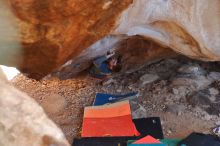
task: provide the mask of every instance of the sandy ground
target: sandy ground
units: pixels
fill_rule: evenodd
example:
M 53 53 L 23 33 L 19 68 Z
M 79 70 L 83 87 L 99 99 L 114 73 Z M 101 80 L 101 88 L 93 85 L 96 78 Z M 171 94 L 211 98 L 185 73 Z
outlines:
M 145 112 L 143 113 L 145 117 L 152 117 L 159 116 L 161 119 L 165 137 L 174 138 L 182 138 L 194 131 L 199 132 L 203 132 L 208 133 L 214 125 L 216 121 L 216 117 L 214 118 L 215 120 L 209 119 L 196 115 L 192 107 L 185 104 L 183 104 L 186 109 L 182 113 L 169 112 L 165 110 L 166 106 L 165 98 L 171 96 L 170 88 L 168 88 L 169 81 L 165 79 L 161 79 L 158 81 L 151 84 L 140 87 L 134 88 L 135 84 L 139 78 L 141 74 L 145 74 L 146 68 L 135 73 L 124 76 L 116 77 L 113 83 L 103 86 L 99 84 L 100 81 L 93 79 L 86 75 L 72 79 L 64 80 L 60 80 L 56 77 L 47 79 L 40 81 L 33 80 L 21 75 L 16 76 L 10 83 L 22 91 L 27 93 L 31 97 L 35 99 L 40 105 L 42 105 L 49 117 L 62 129 L 70 143 L 72 143 L 73 138 L 80 136 L 82 120 L 83 111 L 84 107 L 92 105 L 96 92 L 115 93 L 127 93 L 133 91 L 139 91 L 141 96 L 140 97 L 140 104 L 145 108 Z M 148 67 L 148 71 L 150 70 Z

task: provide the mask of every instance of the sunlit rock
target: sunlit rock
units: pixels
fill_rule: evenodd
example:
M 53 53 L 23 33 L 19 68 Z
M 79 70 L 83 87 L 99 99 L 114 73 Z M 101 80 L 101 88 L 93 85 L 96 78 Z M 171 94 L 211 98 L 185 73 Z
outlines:
M 42 109 L 33 99 L 29 97 L 25 94 L 10 86 L 0 81 L 0 140 L 0 145 L 3 146 L 69 146 L 69 145 L 62 132 L 47 116 Z

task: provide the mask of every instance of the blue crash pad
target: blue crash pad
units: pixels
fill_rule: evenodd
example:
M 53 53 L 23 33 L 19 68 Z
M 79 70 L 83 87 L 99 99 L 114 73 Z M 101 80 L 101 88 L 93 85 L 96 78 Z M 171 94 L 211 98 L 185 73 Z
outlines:
M 97 93 L 96 96 L 95 100 L 93 104 L 95 106 L 99 106 L 101 105 L 114 103 L 119 101 L 133 99 L 138 97 L 140 95 L 136 92 L 132 93 L 130 93 L 123 95 L 117 95 L 109 94 L 101 93 Z

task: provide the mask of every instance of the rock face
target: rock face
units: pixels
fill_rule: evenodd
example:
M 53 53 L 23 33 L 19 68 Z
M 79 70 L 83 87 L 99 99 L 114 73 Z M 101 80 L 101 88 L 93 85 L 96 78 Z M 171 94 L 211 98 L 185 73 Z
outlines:
M 1 64 L 16 66 L 23 72 L 28 73 L 31 77 L 39 78 L 49 73 L 71 59 L 76 59 L 84 51 L 89 51 L 88 47 L 108 34 L 120 35 L 122 34 L 131 37 L 135 35 L 140 35 L 149 40 L 153 40 L 166 48 L 170 48 L 177 52 L 196 59 L 214 61 L 212 60 L 220 61 L 220 16 L 220 1 L 218 0 L 140 0 L 95 0 L 91 1 L 85 0 L 52 0 L 9 0 L 9 5 L 15 17 L 10 19 L 15 20 L 18 34 L 17 37 L 20 43 L 16 47 L 22 50 L 21 51 L 10 53 L 6 61 Z M 8 54 L 7 50 L 3 50 L 0 55 Z M 16 42 L 12 39 L 8 42 Z M 100 46 L 103 51 L 105 47 Z M 6 38 L 11 38 L 8 34 Z M 88 53 L 88 58 L 91 57 Z M 83 62 L 84 60 L 78 61 Z
M 78 55 L 86 48 L 90 46 L 90 45 L 111 32 L 115 26 L 115 22 L 119 15 L 133 0 L 121 0 L 123 1 L 113 0 L 110 1 L 106 0 L 102 1 L 98 0 L 94 0 L 90 1 L 86 0 L 64 0 L 66 1 L 58 0 L 10 0 L 10 6 L 16 17 L 18 30 L 20 34 L 20 40 L 22 47 L 22 54 L 19 56 L 23 58 L 21 63 L 16 66 L 23 72 L 29 73 L 31 76 L 36 78 L 41 77 L 49 73 L 70 59 Z
M 172 49 L 189 57 L 205 60 L 219 60 L 220 56 L 220 30 L 219 32 L 220 24 L 220 19 L 219 15 L 220 9 L 220 0 L 212 0 L 208 1 L 204 0 L 142 0 L 134 0 L 128 9 L 123 12 L 119 21 L 118 22 L 118 26 L 114 32 L 119 33 L 128 34 L 129 36 L 138 34 L 143 36 L 152 38 L 172 48 Z
M 64 136 L 62 132 L 46 115 L 41 107 L 32 99 L 23 93 L 12 87 L 0 81 L 0 140 L 0 145 L 3 146 L 69 146 L 69 145 Z

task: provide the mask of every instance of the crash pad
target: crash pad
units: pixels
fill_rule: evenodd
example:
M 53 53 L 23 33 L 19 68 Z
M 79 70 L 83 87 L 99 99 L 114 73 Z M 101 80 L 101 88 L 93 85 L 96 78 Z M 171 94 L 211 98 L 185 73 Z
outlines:
M 130 93 L 121 95 L 108 94 L 104 93 L 97 93 L 95 99 L 94 103 L 92 104 L 95 106 L 103 105 L 105 104 L 109 104 L 125 100 L 129 100 L 131 99 L 138 98 L 138 95 L 140 95 L 136 92 L 132 92 L 134 93 Z
M 121 102 L 115 103 L 110 105 L 94 106 L 86 107 L 84 110 L 84 118 L 106 118 L 117 117 L 127 115 L 131 115 L 131 111 L 129 101 L 123 101 Z
M 167 146 L 178 146 L 178 143 L 182 140 L 178 139 L 163 139 L 159 141 L 161 142 Z
M 166 146 L 178 146 L 178 143 L 182 140 L 178 139 L 163 139 L 159 141 L 164 144 Z M 135 140 L 128 140 L 127 145 L 132 144 L 134 141 Z
M 126 143 L 127 142 L 115 141 L 90 141 L 78 140 L 74 140 L 73 145 L 71 146 L 127 146 Z
M 132 120 L 131 112 L 130 107 L 129 101 L 122 101 L 122 102 L 111 104 L 113 105 L 105 105 L 97 107 L 89 107 L 85 108 L 85 109 L 82 128 L 82 137 L 95 137 L 116 136 L 139 136 L 139 133 L 136 128 Z
M 96 138 L 86 138 L 74 139 L 73 142 L 72 146 L 127 146 L 127 144 L 126 144 L 129 139 L 136 139 L 136 137 L 98 137 Z
M 220 146 L 220 140 L 217 138 L 211 135 L 208 135 L 200 133 L 194 133 L 190 134 L 187 138 L 183 139 L 179 144 L 178 142 L 178 146 Z
M 130 141 L 128 142 L 128 146 L 167 146 L 165 145 L 158 140 L 149 135 L 136 141 Z
M 148 118 L 134 119 L 133 120 L 133 121 L 137 129 L 141 135 L 141 137 L 146 137 L 144 136 L 150 135 L 157 139 L 162 139 L 164 138 L 163 133 L 163 132 L 160 119 L 159 117 L 152 117 Z
M 139 136 L 139 132 L 137 131 L 135 126 L 133 122 L 132 121 L 131 115 L 127 115 L 127 116 L 116 117 L 112 118 L 84 118 L 83 120 L 82 137 L 97 137 L 114 136 Z

